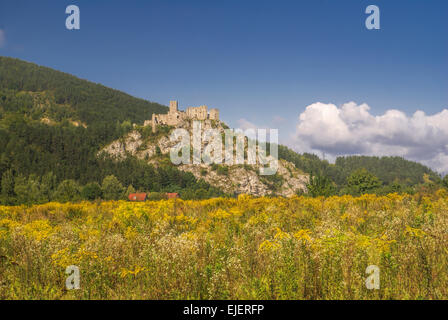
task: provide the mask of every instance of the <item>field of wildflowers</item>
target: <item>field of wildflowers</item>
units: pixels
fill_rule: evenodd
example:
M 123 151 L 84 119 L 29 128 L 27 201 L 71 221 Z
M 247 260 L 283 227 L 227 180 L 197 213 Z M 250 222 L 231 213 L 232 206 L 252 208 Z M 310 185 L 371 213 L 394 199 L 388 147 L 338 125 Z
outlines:
M 134 203 L 123 201 L 70 203 L 66 204 L 52 203 L 27 207 L 0 207 L 0 299 L 448 299 L 448 196 L 444 190 L 433 195 L 415 196 L 393 194 L 386 196 L 365 195 L 357 198 L 349 196 L 324 198 L 295 197 L 291 198 L 253 198 L 242 194 L 236 199 L 215 199 L 199 201 L 184 201 L 179 199 Z M 365 285 L 366 269 L 368 265 L 377 265 L 380 269 L 380 290 L 368 290 Z M 80 290 L 66 290 L 66 266 L 77 265 L 81 273 Z

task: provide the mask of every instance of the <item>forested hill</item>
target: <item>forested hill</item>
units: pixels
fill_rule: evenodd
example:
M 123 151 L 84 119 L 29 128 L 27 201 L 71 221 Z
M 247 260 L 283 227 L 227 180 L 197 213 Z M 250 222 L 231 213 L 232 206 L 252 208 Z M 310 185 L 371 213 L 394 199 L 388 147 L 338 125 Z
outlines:
M 335 166 L 340 170 L 339 182 L 345 181 L 346 177 L 349 176 L 352 171 L 364 168 L 378 177 L 384 184 L 389 184 L 397 182 L 408 185 L 413 185 L 425 182 L 425 176 L 435 181 L 439 178 L 438 174 L 426 166 L 422 164 L 404 159 L 400 157 L 385 157 L 363 156 L 349 156 L 345 157 L 338 157 L 335 162 Z
M 116 121 L 121 122 L 128 120 L 134 123 L 142 124 L 145 119 L 150 119 L 153 113 L 166 113 L 168 109 L 164 106 L 133 97 L 122 92 L 95 83 L 80 79 L 72 75 L 16 59 L 5 57 L 0 57 L 0 95 L 2 112 L 19 112 L 30 115 L 34 118 L 43 117 L 57 121 L 68 118 L 75 121 L 80 121 L 86 125 L 97 124 L 103 122 L 115 125 Z
M 182 172 L 161 155 L 156 166 L 144 160 L 129 156 L 125 161 L 119 162 L 97 156 L 99 151 L 111 142 L 123 137 L 133 129 L 133 123 L 141 124 L 154 113 L 167 113 L 168 107 L 136 98 L 122 92 L 87 81 L 68 74 L 12 58 L 0 57 L 0 204 L 36 203 L 50 201 L 75 201 L 81 199 L 121 199 L 131 190 L 150 192 L 179 192 L 183 198 L 205 198 L 222 195 L 222 191 L 205 182 L 204 178 L 197 178 L 188 172 Z M 376 178 L 368 177 L 374 193 L 381 186 L 392 186 L 381 192 L 404 190 L 426 182 L 441 180 L 437 174 L 425 166 L 399 158 L 356 157 L 340 158 L 333 165 L 313 155 L 307 154 L 300 155 L 284 146 L 279 146 L 279 158 L 292 162 L 304 172 L 325 177 L 315 180 L 315 195 L 348 192 L 347 183 L 359 180 L 365 184 L 365 172 L 348 179 L 355 169 L 367 169 Z M 448 188 L 448 176 L 444 183 Z M 397 188 L 397 183 L 404 187 Z
M 0 57 L 0 204 L 40 203 L 50 201 L 72 201 L 102 197 L 106 199 L 114 199 L 123 198 L 127 193 L 126 189 L 156 192 L 179 192 L 185 197 L 206 197 L 221 195 L 220 191 L 197 179 L 191 174 L 184 173 L 169 165 L 155 167 L 137 159 L 132 158 L 120 163 L 97 157 L 98 151 L 108 143 L 123 136 L 131 130 L 133 123 L 142 124 L 144 120 L 150 119 L 153 113 L 167 113 L 168 107 L 136 98 L 122 92 L 87 81 L 68 74 L 12 58 Z
M 376 176 L 384 185 L 400 184 L 404 186 L 413 186 L 427 182 L 425 178 L 436 182 L 440 180 L 439 174 L 422 164 L 404 159 L 400 157 L 351 156 L 338 157 L 333 165 L 325 160 L 320 159 L 318 156 L 311 154 L 298 154 L 292 150 L 284 146 L 279 146 L 279 157 L 294 163 L 296 167 L 305 172 L 328 177 L 339 187 L 343 187 L 351 173 L 357 170 L 364 169 Z
M 120 137 L 132 129 L 132 123 L 141 123 L 146 119 L 150 119 L 153 112 L 167 112 L 168 108 L 159 104 L 146 101 L 107 87 L 87 81 L 65 73 L 12 58 L 0 57 L 0 175 L 11 169 L 15 176 L 28 176 L 32 174 L 41 176 L 50 171 L 56 175 L 57 180 L 72 179 L 84 183 L 91 179 L 95 180 L 100 179 L 105 173 L 100 170 L 96 154 L 102 146 Z

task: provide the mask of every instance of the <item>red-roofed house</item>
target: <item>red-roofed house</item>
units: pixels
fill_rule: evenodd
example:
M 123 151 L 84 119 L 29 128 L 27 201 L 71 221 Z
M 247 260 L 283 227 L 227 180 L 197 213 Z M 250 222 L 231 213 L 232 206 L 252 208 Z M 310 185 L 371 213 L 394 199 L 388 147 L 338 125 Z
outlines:
M 146 201 L 147 195 L 146 193 L 131 193 L 130 195 L 129 193 L 128 199 L 131 201 L 143 202 Z

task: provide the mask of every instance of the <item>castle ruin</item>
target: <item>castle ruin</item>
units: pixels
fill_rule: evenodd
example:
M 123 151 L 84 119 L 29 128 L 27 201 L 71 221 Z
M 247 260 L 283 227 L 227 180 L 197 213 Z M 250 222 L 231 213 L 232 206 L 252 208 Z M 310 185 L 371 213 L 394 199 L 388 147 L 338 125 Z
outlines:
M 210 109 L 210 112 L 208 112 L 208 107 L 204 105 L 197 107 L 188 107 L 185 112 L 178 110 L 178 101 L 170 101 L 169 110 L 167 114 L 152 114 L 152 120 L 148 120 L 144 122 L 144 126 L 152 125 L 152 131 L 155 132 L 157 125 L 165 125 L 176 126 L 182 122 L 182 121 L 190 119 L 195 120 L 219 120 L 219 109 Z

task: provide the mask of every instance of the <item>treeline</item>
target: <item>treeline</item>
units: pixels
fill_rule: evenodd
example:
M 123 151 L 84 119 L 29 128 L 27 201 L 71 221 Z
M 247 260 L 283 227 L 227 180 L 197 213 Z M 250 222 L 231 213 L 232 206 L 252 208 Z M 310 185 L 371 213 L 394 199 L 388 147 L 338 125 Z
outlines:
M 116 163 L 116 170 L 112 170 L 114 166 L 105 164 L 106 168 L 101 175 L 114 171 L 120 175 L 121 180 L 113 174 L 106 175 L 99 183 L 93 176 L 91 181 L 83 185 L 73 179 L 69 179 L 58 182 L 57 176 L 51 171 L 39 176 L 32 174 L 27 177 L 10 170 L 5 171 L 2 175 L 0 193 L 0 204 L 11 205 L 45 203 L 51 201 L 64 202 L 86 200 L 115 200 L 126 199 L 130 193 L 139 192 L 149 193 L 153 200 L 161 199 L 166 192 L 177 192 L 184 199 L 205 199 L 213 197 L 224 197 L 229 196 L 217 189 L 212 187 L 203 180 L 197 181 L 191 173 L 185 173 L 171 167 L 157 168 L 142 164 L 131 167 L 127 170 L 120 170 L 121 164 Z M 141 168 L 141 172 L 133 171 L 137 168 Z M 131 161 L 140 161 L 134 159 Z
M 298 154 L 289 148 L 279 145 L 279 158 L 292 162 L 299 169 L 306 173 L 311 173 L 311 180 L 308 186 L 311 195 L 341 195 L 348 194 L 357 195 L 365 193 L 385 194 L 396 192 L 414 193 L 420 190 L 435 189 L 448 186 L 448 176 L 442 180 L 441 176 L 429 168 L 421 164 L 406 160 L 400 157 L 388 157 L 354 156 L 338 157 L 333 165 L 325 160 L 320 159 L 317 155 L 305 153 L 306 154 Z
M 443 188 L 448 189 L 448 174 L 442 179 L 434 181 L 430 179 L 428 175 L 424 175 L 424 182 L 416 185 L 408 186 L 396 182 L 389 184 L 385 184 L 376 176 L 365 169 L 359 169 L 354 171 L 348 176 L 346 181 L 342 188 L 338 188 L 336 184 L 326 176 L 318 175 L 311 176 L 310 181 L 307 186 L 308 190 L 308 195 L 312 197 L 342 195 L 348 195 L 359 196 L 365 194 L 387 195 L 393 193 L 406 194 L 432 194 Z

